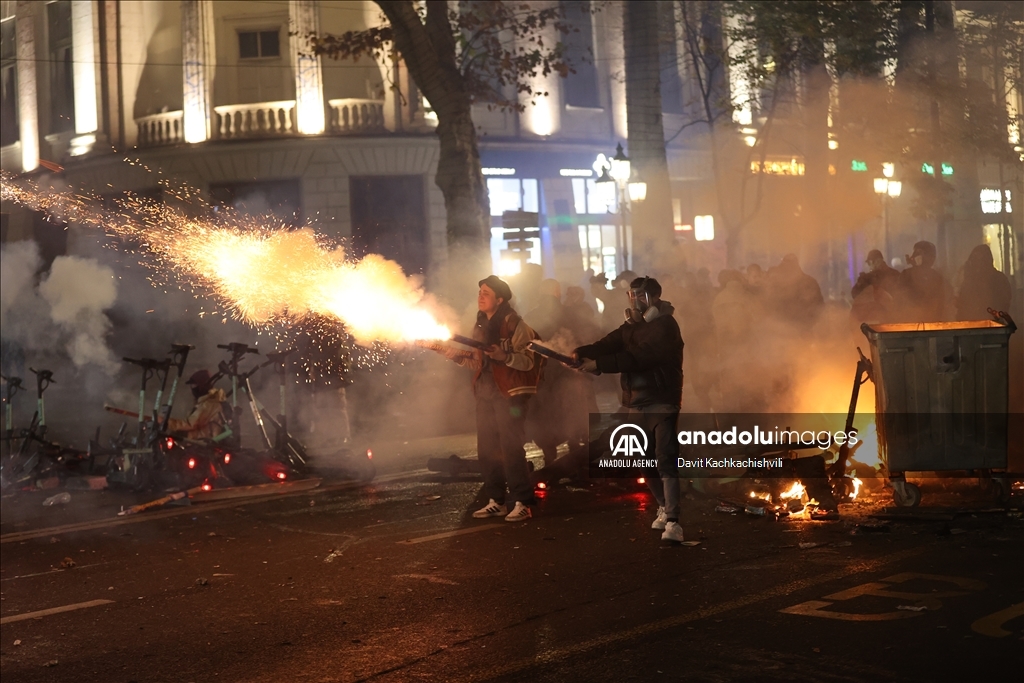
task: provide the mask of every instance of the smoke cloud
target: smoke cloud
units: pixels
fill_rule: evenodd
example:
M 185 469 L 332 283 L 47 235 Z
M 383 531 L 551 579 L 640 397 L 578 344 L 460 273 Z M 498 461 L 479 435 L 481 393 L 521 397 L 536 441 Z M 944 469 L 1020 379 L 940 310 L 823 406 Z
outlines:
M 119 367 L 106 341 L 112 325 L 105 312 L 115 303 L 117 292 L 113 271 L 92 259 L 70 256 L 57 257 L 49 270 L 36 285 L 37 274 L 42 264 L 37 245 L 30 240 L 4 245 L 2 252 L 2 323 L 4 340 L 19 347 L 20 355 L 64 356 L 78 368 L 93 365 L 109 373 L 116 373 Z

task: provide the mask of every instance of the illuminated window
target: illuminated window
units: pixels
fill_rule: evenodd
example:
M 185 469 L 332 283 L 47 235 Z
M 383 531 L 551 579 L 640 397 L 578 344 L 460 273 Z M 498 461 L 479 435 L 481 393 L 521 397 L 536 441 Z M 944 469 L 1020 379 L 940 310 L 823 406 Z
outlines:
M 575 211 L 577 215 L 617 213 L 617 189 L 615 183 L 598 183 L 593 179 L 573 178 L 572 182 Z
M 997 214 L 1002 212 L 999 189 L 985 188 L 980 191 L 981 208 L 983 213 L 988 214 Z M 1004 190 L 1006 213 L 1012 213 L 1011 200 L 1011 190 Z
M 500 217 L 506 211 L 518 211 L 539 212 L 539 188 L 537 179 L 525 179 L 488 177 L 487 182 L 491 217 Z
M 753 160 L 750 165 L 752 173 L 762 173 L 770 175 L 803 176 L 805 172 L 805 165 L 803 161 L 793 157 L 781 158 L 766 157 L 763 163 L 757 160 Z

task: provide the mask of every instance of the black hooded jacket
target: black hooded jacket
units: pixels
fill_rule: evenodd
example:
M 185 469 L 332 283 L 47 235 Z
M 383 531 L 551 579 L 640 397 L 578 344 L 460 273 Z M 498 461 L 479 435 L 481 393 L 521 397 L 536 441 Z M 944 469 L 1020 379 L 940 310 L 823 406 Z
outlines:
M 638 408 L 659 404 L 680 405 L 683 382 L 683 342 L 679 326 L 673 316 L 674 309 L 670 303 L 661 300 L 656 304 L 659 314 L 649 322 L 626 322 L 599 341 L 576 349 L 577 356 L 595 360 L 601 373 L 621 373 L 622 405 L 628 408 Z

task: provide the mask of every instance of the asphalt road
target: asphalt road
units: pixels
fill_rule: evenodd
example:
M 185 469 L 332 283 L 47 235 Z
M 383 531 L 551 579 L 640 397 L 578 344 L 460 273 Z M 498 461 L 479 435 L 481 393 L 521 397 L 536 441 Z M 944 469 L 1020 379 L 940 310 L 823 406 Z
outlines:
M 635 486 L 551 489 L 532 520 L 518 525 L 469 519 L 478 483 L 433 480 L 423 473 L 405 473 L 362 488 L 332 486 L 256 500 L 210 502 L 118 519 L 114 513 L 124 501 L 114 492 L 77 492 L 67 506 L 42 508 L 36 494 L 3 499 L 0 670 L 4 683 L 46 681 L 589 681 L 901 681 L 1011 681 L 1024 669 L 1024 525 L 1019 512 L 975 512 L 948 519 L 885 522 L 865 517 L 885 504 L 845 506 L 841 522 L 781 521 L 715 512 L 715 501 L 698 497 L 686 500 L 682 522 L 691 546 L 663 544 L 649 526 L 654 514 L 650 497 Z

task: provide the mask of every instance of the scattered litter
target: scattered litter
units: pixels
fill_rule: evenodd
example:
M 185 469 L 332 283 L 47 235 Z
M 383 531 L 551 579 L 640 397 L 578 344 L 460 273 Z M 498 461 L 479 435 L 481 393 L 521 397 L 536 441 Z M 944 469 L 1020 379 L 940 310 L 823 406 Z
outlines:
M 75 561 L 70 557 L 65 557 L 59 565 L 61 569 L 69 569 L 75 567 L 76 565 Z
M 891 529 L 890 525 L 884 524 L 857 524 L 851 532 L 851 535 L 858 535 L 870 533 L 890 533 Z
M 956 535 L 966 533 L 967 529 L 957 528 L 952 528 L 949 530 L 951 535 Z
M 746 505 L 744 511 L 748 514 L 756 516 L 766 516 L 766 509 L 764 506 L 752 505 Z
M 441 495 L 428 495 L 430 496 L 425 496 L 425 500 L 432 501 L 440 500 L 441 499 Z
M 57 505 L 63 505 L 69 503 L 71 500 L 71 495 L 65 491 L 48 498 L 43 501 L 42 505 L 46 507 Z
M 310 500 L 309 502 L 309 506 L 312 507 L 313 507 L 316 505 L 316 501 L 314 500 Z
M 201 577 L 195 580 L 194 584 L 197 586 L 208 586 L 209 584 L 208 580 L 205 578 Z
M 815 542 L 802 542 L 797 545 L 801 549 L 808 549 L 818 547 L 824 545 L 823 543 Z
M 919 612 L 926 611 L 928 607 L 924 606 L 898 605 L 896 609 L 904 611 Z
M 343 551 L 341 550 L 336 550 L 332 549 L 324 561 L 325 563 L 329 563 L 333 562 L 336 558 L 341 556 Z
M 46 667 L 54 667 L 58 665 L 58 660 L 54 659 L 56 660 L 51 660 L 47 662 L 42 666 Z
M 700 541 L 685 541 L 681 542 L 682 547 L 683 546 L 692 547 L 699 545 L 700 545 Z
M 227 577 L 234 576 L 234 574 L 226 573 L 215 573 L 211 575 L 214 577 Z
M 733 514 L 739 512 L 740 508 L 730 505 L 724 504 L 720 504 L 715 507 L 715 511 L 724 513 Z
M 20 639 L 16 639 L 13 643 L 14 646 L 20 646 L 22 642 Z
M 215 537 L 219 535 L 215 532 L 212 532 L 212 531 L 207 534 L 210 537 Z

